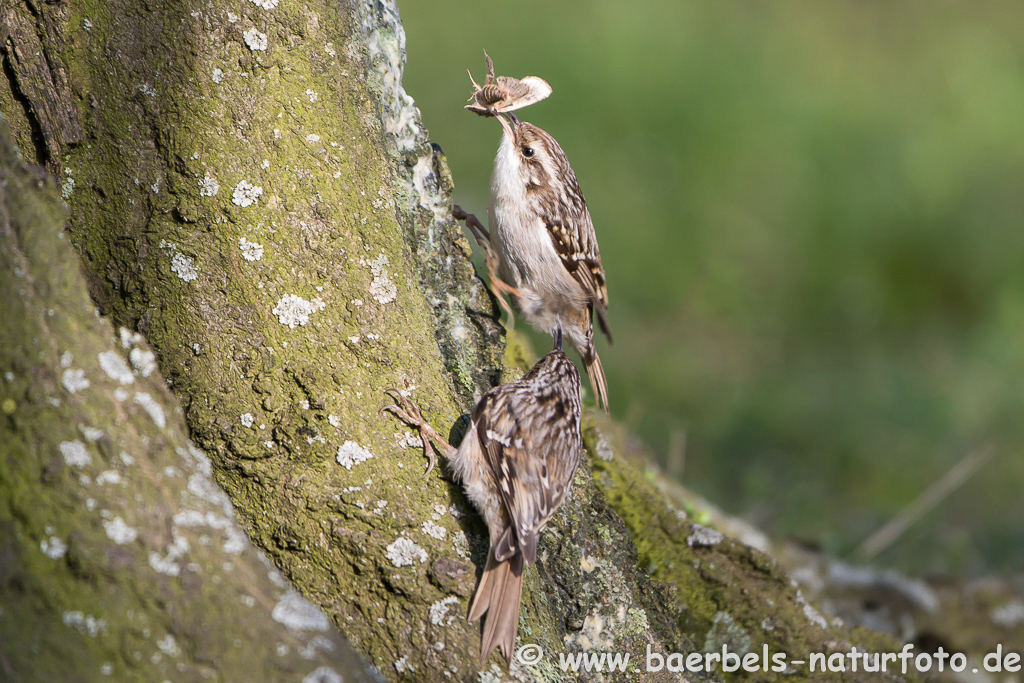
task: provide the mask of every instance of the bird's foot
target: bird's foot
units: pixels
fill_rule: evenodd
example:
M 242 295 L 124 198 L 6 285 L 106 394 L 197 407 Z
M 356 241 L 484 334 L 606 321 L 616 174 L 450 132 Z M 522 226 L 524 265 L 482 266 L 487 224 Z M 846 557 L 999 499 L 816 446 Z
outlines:
M 505 297 L 505 293 L 515 296 L 521 296 L 519 290 L 505 283 L 498 275 L 498 260 L 497 256 L 489 244 L 490 236 L 488 231 L 474 214 L 467 213 L 458 205 L 453 205 L 452 215 L 457 220 L 464 221 L 473 234 L 479 246 L 484 249 L 491 289 L 500 306 L 508 315 L 508 329 L 514 329 L 515 317 L 512 308 Z
M 425 454 L 429 461 L 427 469 L 423 476 L 427 475 L 433 470 L 436 460 L 434 453 L 435 446 L 429 439 L 433 439 L 444 447 L 447 454 L 455 449 L 433 429 L 423 418 L 417 406 L 397 389 L 392 389 L 384 392 L 395 400 L 395 404 L 384 406 L 380 412 L 388 411 L 420 432 L 420 436 Z

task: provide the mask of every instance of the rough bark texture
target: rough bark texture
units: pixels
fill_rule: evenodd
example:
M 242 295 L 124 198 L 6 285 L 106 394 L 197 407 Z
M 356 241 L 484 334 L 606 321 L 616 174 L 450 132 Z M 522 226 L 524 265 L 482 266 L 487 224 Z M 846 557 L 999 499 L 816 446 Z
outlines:
M 439 469 L 426 479 L 418 440 L 380 408 L 390 387 L 408 392 L 433 424 L 456 437 L 475 397 L 501 379 L 520 373 L 532 354 L 520 345 L 510 346 L 505 367 L 494 305 L 472 270 L 469 245 L 449 216 L 451 180 L 440 150 L 430 145 L 412 101 L 401 87 L 404 38 L 394 3 L 192 0 L 174 2 L 14 0 L 5 12 L 0 104 L 21 144 L 56 173 L 72 212 L 65 232 L 80 253 L 94 302 L 119 325 L 144 334 L 181 405 L 194 441 L 205 450 L 249 537 L 387 678 L 405 680 L 619 680 L 677 678 L 678 674 L 643 672 L 646 648 L 663 653 L 731 649 L 788 653 L 791 659 L 854 644 L 878 650 L 898 650 L 896 639 L 822 619 L 770 556 L 698 526 L 629 456 L 628 440 L 597 416 L 586 428 L 590 467 L 581 468 L 570 498 L 542 536 L 538 565 L 526 574 L 519 644 L 538 643 L 548 654 L 537 666 L 505 670 L 493 661 L 479 665 L 479 628 L 464 618 L 482 560 L 486 535 L 460 489 Z M 562 673 L 557 652 L 628 651 L 634 659 L 624 673 Z M 143 408 L 108 399 L 88 405 L 108 422 Z M 81 541 L 82 553 L 100 554 L 109 543 L 95 533 Z M 77 331 L 65 328 L 54 338 L 55 352 L 70 347 Z M 184 591 L 191 573 L 167 576 L 168 591 Z M 175 527 L 164 528 L 158 558 L 167 558 Z M 804 673 L 796 668 L 788 674 L 765 672 L 748 677 L 775 681 Z M 44 521 L 22 512 L 39 542 Z M 17 372 L 31 376 L 37 361 L 26 356 Z M 97 374 L 93 391 L 117 389 Z M 836 675 L 815 680 L 865 680 L 864 676 Z M 65 473 L 61 488 L 83 486 Z
M 320 610 L 300 597 L 247 541 L 226 498 L 213 480 L 209 459 L 190 443 L 179 404 L 163 385 L 151 351 L 141 338 L 124 330 L 118 339 L 110 322 L 98 315 L 88 296 L 76 254 L 63 233 L 66 209 L 42 169 L 24 166 L 0 117 L 0 380 L 0 676 L 13 683 L 53 680 L 220 680 L 331 681 L 340 675 L 371 680 L 364 666 Z

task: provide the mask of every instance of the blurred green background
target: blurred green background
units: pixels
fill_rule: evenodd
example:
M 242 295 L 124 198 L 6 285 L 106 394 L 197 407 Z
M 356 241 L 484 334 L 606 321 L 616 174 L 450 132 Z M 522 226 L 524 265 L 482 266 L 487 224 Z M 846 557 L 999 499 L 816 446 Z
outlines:
M 724 0 L 619 2 L 400 0 L 409 53 L 405 84 L 453 170 L 458 204 L 485 217 L 491 166 L 501 127 L 461 109 L 471 90 L 467 68 L 482 82 L 484 47 L 501 75 L 545 77 L 555 90 L 551 98 L 518 113 L 556 136 L 568 155 L 589 202 L 608 276 L 614 346 L 598 343 L 609 379 L 613 413 L 628 422 L 685 484 L 769 530 L 844 556 L 968 454 L 990 447 L 995 455 L 974 477 L 932 509 L 875 561 L 918 573 L 975 574 L 1024 568 L 1024 44 L 1024 8 L 1019 3 L 747 2 Z

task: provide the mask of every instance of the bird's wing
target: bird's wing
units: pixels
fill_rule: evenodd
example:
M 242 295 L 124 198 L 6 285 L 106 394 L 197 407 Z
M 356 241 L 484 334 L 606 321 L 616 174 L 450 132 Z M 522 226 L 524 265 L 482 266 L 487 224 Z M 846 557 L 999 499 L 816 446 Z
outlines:
M 571 418 L 572 408 L 567 400 L 556 392 L 546 392 L 539 395 L 525 389 L 522 381 L 501 386 L 486 395 L 474 410 L 473 418 L 481 445 L 498 485 L 499 492 L 512 524 L 499 541 L 495 549 L 495 558 L 503 562 L 521 549 L 528 564 L 535 562 L 537 535 L 564 499 L 579 461 L 581 448 L 578 426 Z
M 602 331 L 611 339 L 606 318 L 608 297 L 605 274 L 592 221 L 583 196 L 573 172 L 568 167 L 562 170 L 562 200 L 544 207 L 541 218 L 563 265 L 584 290 L 590 299 Z

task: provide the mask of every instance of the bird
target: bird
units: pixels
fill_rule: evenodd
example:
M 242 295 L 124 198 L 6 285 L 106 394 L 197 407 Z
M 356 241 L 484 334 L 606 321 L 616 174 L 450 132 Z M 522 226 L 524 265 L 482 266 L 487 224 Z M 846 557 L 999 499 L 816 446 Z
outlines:
M 519 120 L 515 114 L 500 112 L 493 115 L 501 122 L 504 131 L 492 172 L 488 212 L 490 235 L 498 276 L 512 296 L 513 307 L 534 327 L 551 335 L 559 326 L 582 359 L 599 405 L 609 410 L 607 380 L 593 340 L 594 317 L 610 343 L 612 339 L 607 320 L 608 297 L 605 273 L 591 216 L 574 172 L 564 152 L 554 137 L 535 125 Z
M 434 468 L 435 456 L 428 445 L 432 439 L 447 457 L 454 475 L 486 522 L 489 534 L 489 548 L 486 564 L 468 613 L 470 622 L 485 616 L 480 654 L 482 664 L 497 646 L 510 666 L 518 625 L 524 568 L 536 561 L 538 535 L 565 499 L 582 456 L 580 376 L 574 364 L 561 349 L 562 335 L 556 328 L 554 348 L 520 379 L 488 390 L 472 410 L 470 426 L 458 449 L 452 447 L 423 419 L 417 407 L 398 391 L 390 392 L 397 404 L 384 407 L 419 430 L 429 462 L 427 474 Z

